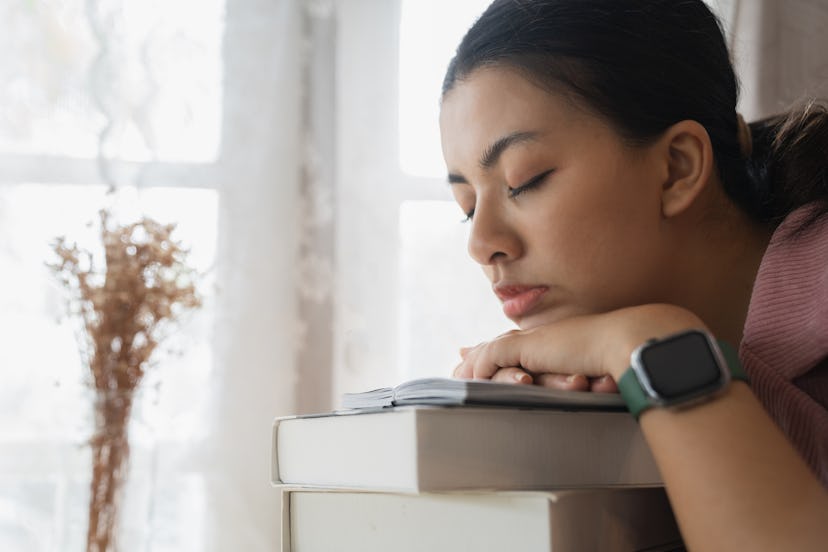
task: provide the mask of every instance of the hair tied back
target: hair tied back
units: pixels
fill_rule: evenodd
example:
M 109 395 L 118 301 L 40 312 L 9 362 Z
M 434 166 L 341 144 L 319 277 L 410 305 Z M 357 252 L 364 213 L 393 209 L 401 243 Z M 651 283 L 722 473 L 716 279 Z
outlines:
M 738 140 L 741 152 L 744 158 L 751 158 L 753 147 L 753 139 L 750 127 L 746 122 L 743 116 L 739 113 L 737 113 L 738 135 Z

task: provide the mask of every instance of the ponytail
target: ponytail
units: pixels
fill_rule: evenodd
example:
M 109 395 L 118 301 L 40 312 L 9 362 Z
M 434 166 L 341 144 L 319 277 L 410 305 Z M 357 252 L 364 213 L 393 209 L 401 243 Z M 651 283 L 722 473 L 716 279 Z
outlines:
M 754 122 L 749 125 L 752 137 L 752 152 L 747 161 L 747 172 L 754 195 L 756 211 L 760 219 L 776 225 L 795 209 L 814 202 L 814 209 L 802 226 L 801 230 L 828 213 L 828 108 L 825 103 L 813 100 L 794 108 L 790 112 Z

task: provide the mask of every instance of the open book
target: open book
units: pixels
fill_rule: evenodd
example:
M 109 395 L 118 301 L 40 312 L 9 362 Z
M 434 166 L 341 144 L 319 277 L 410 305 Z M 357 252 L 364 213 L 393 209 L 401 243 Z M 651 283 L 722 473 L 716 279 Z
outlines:
M 619 394 L 568 391 L 551 389 L 535 385 L 524 385 L 497 383 L 486 380 L 474 380 L 439 378 L 425 378 L 407 381 L 392 388 L 388 387 L 360 393 L 347 393 L 343 395 L 342 408 L 347 409 L 374 408 L 409 405 L 443 405 L 448 406 L 471 405 L 526 407 L 574 410 L 625 410 L 626 406 Z

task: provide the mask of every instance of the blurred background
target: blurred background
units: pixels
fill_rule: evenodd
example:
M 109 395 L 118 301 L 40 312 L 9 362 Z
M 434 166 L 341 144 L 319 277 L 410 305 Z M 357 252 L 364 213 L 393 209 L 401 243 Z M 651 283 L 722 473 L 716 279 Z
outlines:
M 88 370 L 80 354 L 77 323 L 66 315 L 65 294 L 45 265 L 53 260 L 50 244 L 58 235 L 95 249 L 97 211 L 109 207 L 124 224 L 145 215 L 176 225 L 175 236 L 190 249 L 190 261 L 200 273 L 204 307 L 184 316 L 157 354 L 140 391 L 131 435 L 133 471 L 126 494 L 123 551 L 279 550 L 280 495 L 269 485 L 270 425 L 275 416 L 336 409 L 342 392 L 364 390 L 422 376 L 448 376 L 458 359 L 458 350 L 510 329 L 480 270 L 466 256 L 464 216 L 451 200 L 440 153 L 437 117 L 442 74 L 460 37 L 489 2 L 473 0 L 0 0 L 0 311 L 0 550 L 79 551 L 85 547 L 91 416 Z M 778 111 L 804 96 L 828 96 L 827 1 L 710 0 L 726 26 L 743 87 L 740 109 L 748 121 Z

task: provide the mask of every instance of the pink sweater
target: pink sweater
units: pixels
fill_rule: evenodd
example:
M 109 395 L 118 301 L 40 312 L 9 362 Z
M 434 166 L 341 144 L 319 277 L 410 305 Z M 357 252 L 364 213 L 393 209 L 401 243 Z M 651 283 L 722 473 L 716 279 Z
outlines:
M 761 263 L 755 283 L 739 353 L 755 394 L 824 484 L 828 487 L 828 217 L 824 217 L 802 235 L 791 237 L 788 232 L 807 217 L 809 210 L 807 206 L 792 213 L 775 232 Z

